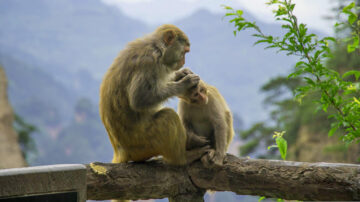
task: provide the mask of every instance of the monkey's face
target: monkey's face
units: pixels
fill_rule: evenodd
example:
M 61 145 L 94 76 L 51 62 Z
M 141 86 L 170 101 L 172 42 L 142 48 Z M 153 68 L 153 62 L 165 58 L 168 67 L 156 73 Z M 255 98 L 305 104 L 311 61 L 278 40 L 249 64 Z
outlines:
M 188 39 L 185 34 L 182 33 L 178 35 L 178 37 L 174 39 L 174 41 L 169 44 L 166 51 L 165 50 L 164 59 L 164 63 L 169 67 L 174 70 L 177 70 L 181 68 L 185 63 L 185 54 L 189 52 L 190 50 L 190 44 Z
M 191 97 L 191 100 L 193 104 L 197 104 L 201 105 L 209 103 L 208 102 L 208 97 L 207 90 L 204 86 L 200 85 L 198 85 L 197 91 L 194 92 Z
M 184 96 L 178 96 L 182 99 L 187 103 L 189 104 L 198 105 L 204 105 L 208 103 L 208 92 L 206 87 L 200 84 L 188 91 L 188 93 Z
M 178 66 L 177 64 L 178 69 L 179 69 L 184 66 L 185 62 L 185 54 L 189 52 L 190 50 L 190 46 L 188 45 L 183 45 L 185 46 L 181 47 L 182 51 L 181 50 L 180 61 L 178 62 Z

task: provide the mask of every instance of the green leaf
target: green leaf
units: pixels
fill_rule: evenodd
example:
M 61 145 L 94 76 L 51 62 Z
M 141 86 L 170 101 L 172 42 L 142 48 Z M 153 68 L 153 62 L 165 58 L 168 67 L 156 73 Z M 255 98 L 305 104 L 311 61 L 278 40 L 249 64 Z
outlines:
M 336 22 L 334 26 L 335 27 L 337 27 L 345 23 L 340 23 Z
M 265 39 L 266 40 L 259 40 L 254 43 L 254 45 L 256 45 L 260 43 L 265 43 L 269 41 Z
M 353 75 L 355 76 L 356 80 L 358 80 L 360 76 L 360 71 L 355 70 L 351 70 L 349 71 L 344 73 L 342 77 L 343 78 Z
M 328 132 L 328 136 L 331 137 L 336 131 L 339 127 L 339 126 L 337 123 L 336 125 L 332 127 L 330 131 Z
M 298 76 L 300 74 L 294 73 L 292 73 L 288 75 L 287 79 L 288 79 Z
M 324 37 L 323 40 L 327 40 L 331 41 L 336 42 L 336 39 L 333 37 Z
M 270 150 L 272 148 L 278 148 L 278 146 L 276 145 L 270 145 L 272 146 L 268 146 L 267 149 Z
M 229 6 L 223 5 L 222 5 L 224 9 L 231 10 L 233 10 L 233 8 Z
M 225 16 L 230 16 L 237 15 L 235 13 L 226 13 Z
M 355 2 L 353 2 L 351 3 L 345 7 L 343 8 L 343 12 L 349 11 L 350 10 L 355 7 Z
M 326 112 L 327 112 L 327 108 L 329 107 L 329 103 L 323 103 L 322 106 L 323 111 Z
M 351 13 L 348 18 L 348 21 L 351 26 L 354 22 L 358 21 L 357 20 L 357 15 L 353 13 Z
M 294 10 L 295 4 L 291 4 L 290 7 L 290 9 L 288 10 L 293 11 Z
M 316 85 L 314 81 L 311 79 L 307 77 L 304 77 L 304 78 L 308 84 L 315 86 Z
M 347 47 L 347 52 L 350 53 L 355 51 L 356 49 L 355 45 L 354 47 L 353 44 L 349 44 Z
M 287 142 L 284 138 L 280 137 L 279 137 L 277 138 L 276 139 L 276 143 L 279 149 L 282 159 L 284 160 L 286 159 L 287 151 Z
M 259 198 L 258 201 L 259 202 L 267 198 L 263 196 Z

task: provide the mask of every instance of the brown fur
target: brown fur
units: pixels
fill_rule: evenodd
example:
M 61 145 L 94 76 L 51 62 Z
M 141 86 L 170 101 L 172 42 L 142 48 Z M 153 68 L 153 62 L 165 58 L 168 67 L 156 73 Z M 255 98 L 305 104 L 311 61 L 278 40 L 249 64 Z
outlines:
M 197 87 L 189 90 L 183 95 L 179 97 L 178 113 L 188 133 L 188 148 L 195 148 L 199 146 L 199 140 L 204 139 L 210 143 L 211 149 L 208 154 L 201 159 L 206 165 L 210 166 L 213 164 L 222 165 L 228 147 L 234 135 L 232 114 L 224 99 L 217 89 L 213 86 L 209 85 L 202 81 L 201 80 Z
M 188 152 L 185 151 L 186 137 L 186 132 L 176 112 L 169 108 L 162 108 L 160 105 L 170 97 L 181 94 L 199 82 L 199 77 L 193 74 L 187 75 L 179 80 L 174 80 L 174 75 L 182 74 L 182 70 L 178 70 L 183 66 L 185 59 L 185 53 L 189 51 L 190 44 L 186 35 L 178 28 L 173 25 L 162 25 L 154 32 L 144 37 L 131 42 L 122 50 L 109 69 L 103 79 L 100 90 L 100 115 L 107 131 L 114 150 L 114 154 L 112 162 L 117 163 L 132 161 L 144 161 L 155 156 L 162 155 L 167 163 L 177 165 L 182 165 L 199 158 L 206 151 L 206 147 Z

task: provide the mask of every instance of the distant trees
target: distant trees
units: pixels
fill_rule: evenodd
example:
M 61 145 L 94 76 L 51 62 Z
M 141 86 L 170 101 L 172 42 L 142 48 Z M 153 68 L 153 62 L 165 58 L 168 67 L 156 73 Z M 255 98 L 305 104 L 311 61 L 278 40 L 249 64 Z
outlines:
M 55 127 L 46 129 L 48 134 L 41 138 L 41 150 L 36 164 L 70 163 L 87 163 L 93 161 L 110 161 L 111 159 L 112 148 L 106 136 L 106 132 L 99 117 L 97 107 L 89 98 L 81 98 L 76 103 L 74 107 L 74 112 L 72 115 L 72 119 L 64 126 L 59 129 Z

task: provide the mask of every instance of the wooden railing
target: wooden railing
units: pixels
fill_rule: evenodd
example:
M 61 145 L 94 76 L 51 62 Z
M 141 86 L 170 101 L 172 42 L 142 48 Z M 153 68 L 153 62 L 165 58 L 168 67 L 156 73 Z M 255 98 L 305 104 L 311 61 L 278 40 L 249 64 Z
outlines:
M 360 200 L 360 165 L 354 164 L 324 163 L 311 163 L 271 160 L 266 160 L 239 158 L 227 154 L 224 165 L 211 168 L 204 167 L 201 162 L 195 162 L 186 166 L 172 166 L 164 164 L 161 160 L 155 160 L 142 163 L 124 163 L 120 164 L 102 163 L 59 165 L 9 169 L 0 170 L 0 200 L 11 198 L 17 201 L 25 201 L 31 197 L 35 197 L 37 201 L 47 200 L 52 197 L 64 199 L 64 201 L 74 200 L 83 202 L 87 199 L 97 200 L 118 199 L 151 199 L 168 198 L 172 201 L 203 201 L 203 197 L 206 190 L 235 192 L 240 195 L 254 195 L 292 200 L 335 201 L 355 201 Z

